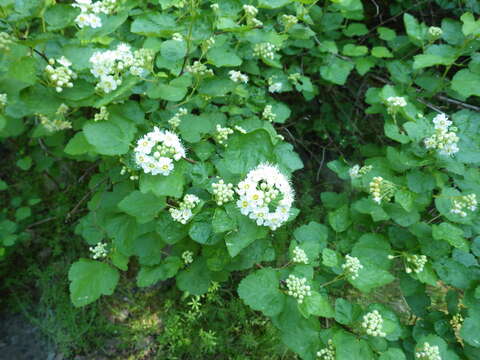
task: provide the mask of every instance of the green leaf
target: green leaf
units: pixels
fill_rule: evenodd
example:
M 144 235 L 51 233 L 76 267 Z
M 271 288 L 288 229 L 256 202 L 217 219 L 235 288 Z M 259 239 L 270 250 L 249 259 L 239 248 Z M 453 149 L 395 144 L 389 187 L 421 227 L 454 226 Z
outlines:
M 472 72 L 467 69 L 462 69 L 455 74 L 452 79 L 451 84 L 451 88 L 462 96 L 466 98 L 473 95 L 480 96 L 480 90 L 478 86 L 480 79 L 480 75 Z
M 352 334 L 348 333 L 343 330 L 339 330 L 333 337 L 333 342 L 335 347 L 336 353 L 336 360 L 356 360 L 360 359 L 365 360 L 373 360 L 374 356 L 370 348 L 365 340 L 358 338 Z
M 378 287 L 383 286 L 390 283 L 395 280 L 395 277 L 387 271 L 367 261 L 360 259 L 364 269 L 360 269 L 358 278 L 349 281 L 352 285 L 361 291 L 367 293 Z
M 187 87 L 181 86 L 177 86 L 163 83 L 159 81 L 155 83 L 151 83 L 147 90 L 147 94 L 149 98 L 154 99 L 161 99 L 169 101 L 179 101 L 183 99 L 187 93 L 188 90 Z
M 252 273 L 243 279 L 240 283 L 237 291 L 240 298 L 249 306 L 253 309 L 262 312 L 267 316 L 277 316 L 283 309 L 285 300 L 285 296 L 279 289 L 279 273 L 275 270 L 271 268 L 263 268 Z
M 385 352 L 380 355 L 379 360 L 406 360 L 405 353 L 404 355 L 403 351 L 397 348 L 390 348 Z
M 320 252 L 327 246 L 328 231 L 327 227 L 323 225 L 313 221 L 296 229 L 293 233 L 294 238 L 301 246 L 301 247 L 305 252 L 310 260 L 313 260 L 319 257 Z
M 463 24 L 462 29 L 463 34 L 466 36 L 479 36 L 480 34 L 480 20 L 475 20 L 474 16 L 472 13 L 468 12 L 464 14 L 460 17 L 460 18 Z
M 261 227 L 256 225 L 256 223 L 251 220 L 247 217 L 239 213 L 237 217 L 237 221 L 238 227 L 234 230 L 229 233 L 225 237 L 225 242 L 229 253 L 231 257 L 235 257 L 244 249 L 256 240 L 261 238 L 265 236 L 268 231 L 266 227 Z
M 424 54 L 414 56 L 414 60 L 413 69 L 417 70 L 420 69 L 436 65 L 444 65 L 448 66 L 454 63 L 457 57 L 457 50 L 453 47 L 449 45 L 430 45 L 426 50 Z
M 462 339 L 470 345 L 480 349 L 480 323 L 477 318 L 471 317 L 467 317 L 464 321 L 461 328 L 460 333 Z
M 467 242 L 464 238 L 464 231 L 461 229 L 447 222 L 444 222 L 438 225 L 432 225 L 432 234 L 434 239 L 439 240 L 445 240 L 451 245 L 462 250 L 467 252 L 469 251 L 469 247 Z
M 335 251 L 328 248 L 324 248 L 322 251 L 322 264 L 328 267 L 335 267 L 339 265 L 339 257 L 337 253 Z
M 162 37 L 170 35 L 175 32 L 178 28 L 175 21 L 173 15 L 161 13 L 156 11 L 137 16 L 131 25 L 130 31 L 133 33 L 149 37 Z
M 345 325 L 349 325 L 353 323 L 361 314 L 361 310 L 359 306 L 341 298 L 337 298 L 335 302 L 335 320 L 341 324 Z
M 191 239 L 201 244 L 209 244 L 211 239 L 213 235 L 213 231 L 212 224 L 209 222 L 195 222 L 191 224 L 189 231 L 189 235 Z
M 237 67 L 242 64 L 242 60 L 234 51 L 234 50 L 226 46 L 220 47 L 215 47 L 208 51 L 207 56 L 209 63 L 215 66 L 220 67 Z
M 371 49 L 371 55 L 377 58 L 392 58 L 393 56 L 393 55 L 388 48 L 381 46 L 376 46 Z
M 420 24 L 411 14 L 405 13 L 403 18 L 407 33 L 412 43 L 418 46 L 422 45 L 427 32 L 426 26 L 424 24 Z
M 327 65 L 320 66 L 320 74 L 323 79 L 338 85 L 344 85 L 350 73 L 354 67 L 353 63 L 336 57 L 332 57 L 327 61 Z
M 186 56 L 187 52 L 187 46 L 185 41 L 167 40 L 162 43 L 160 49 L 160 53 L 162 57 L 169 61 L 176 61 L 182 59 Z
M 343 55 L 355 57 L 360 56 L 366 55 L 368 53 L 368 49 L 366 46 L 360 45 L 351 44 L 347 44 L 343 47 L 342 51 Z
M 299 306 L 300 311 L 307 317 L 310 315 L 320 316 L 321 317 L 330 318 L 334 317 L 334 311 L 329 301 L 327 296 L 321 294 L 315 291 L 312 291 L 310 296 L 305 297 L 303 301 Z
M 140 177 L 140 191 L 145 194 L 152 193 L 159 197 L 168 196 L 179 198 L 182 197 L 185 180 L 184 174 L 186 166 L 182 160 L 174 163 L 174 169 L 167 177 L 160 174 L 156 175 L 142 174 Z
M 377 29 L 380 39 L 387 41 L 391 41 L 395 39 L 397 35 L 396 34 L 395 30 L 389 28 L 383 27 L 378 27 Z
M 137 285 L 140 287 L 144 287 L 153 285 L 159 281 L 164 281 L 176 275 L 178 271 L 182 266 L 182 262 L 179 257 L 175 256 L 169 256 L 164 259 L 160 265 L 152 267 L 142 266 L 137 276 Z
M 81 155 L 89 152 L 94 150 L 94 148 L 87 141 L 83 132 L 78 132 L 71 138 L 65 147 L 64 152 L 69 155 L 75 156 L 76 155 Z
M 413 210 L 415 198 L 415 194 L 405 189 L 400 189 L 395 192 L 395 201 L 403 207 L 405 211 L 409 212 Z
M 149 194 L 145 194 L 139 191 L 135 190 L 125 197 L 118 205 L 119 209 L 132 216 L 136 218 L 139 223 L 145 223 L 150 221 L 154 219 L 157 215 L 166 205 L 165 198 L 158 198 Z
M 220 233 L 225 232 L 236 229 L 236 224 L 235 219 L 231 218 L 227 214 L 224 210 L 220 208 L 216 208 L 212 219 L 212 224 L 213 232 L 216 233 Z
M 258 3 L 258 7 L 261 8 L 273 9 L 282 7 L 292 2 L 294 0 L 259 0 Z
M 209 287 L 212 280 L 212 272 L 208 269 L 205 258 L 201 257 L 194 261 L 186 270 L 182 270 L 176 277 L 176 281 L 178 288 L 182 291 L 187 292 L 193 295 L 202 295 L 207 292 Z
M 85 137 L 88 143 L 93 146 L 94 150 L 98 153 L 104 155 L 122 155 L 127 153 L 130 148 L 130 144 L 133 140 L 136 131 L 135 127 L 132 123 L 121 118 L 112 116 L 112 118 L 107 121 L 103 121 L 99 122 L 89 121 L 84 125 L 83 129 Z
M 74 8 L 69 4 L 58 4 L 50 7 L 45 11 L 44 16 L 45 21 L 48 25 L 48 30 L 51 31 L 59 30 L 72 25 L 74 20 L 78 14 L 78 10 Z
M 351 224 L 349 205 L 344 205 L 334 211 L 328 213 L 328 220 L 333 229 L 338 233 L 345 231 Z
M 9 76 L 13 78 L 23 82 L 28 85 L 36 84 L 35 83 L 37 80 L 36 74 L 36 70 L 37 64 L 34 58 L 29 56 L 25 56 L 12 62 L 10 67 L 8 71 Z
M 343 31 L 344 34 L 349 37 L 366 35 L 369 32 L 367 27 L 362 23 L 351 23 Z
M 104 262 L 82 259 L 72 264 L 68 274 L 70 282 L 70 297 L 75 307 L 81 307 L 89 304 L 97 300 L 102 295 L 111 295 L 113 292 L 119 280 L 119 274 L 117 270 Z
M 390 266 L 391 261 L 387 258 L 391 253 L 391 249 L 389 243 L 381 234 L 371 234 L 365 234 L 361 236 L 355 244 L 352 251 L 352 255 L 359 258 L 362 263 L 366 261 L 380 268 L 387 270 Z

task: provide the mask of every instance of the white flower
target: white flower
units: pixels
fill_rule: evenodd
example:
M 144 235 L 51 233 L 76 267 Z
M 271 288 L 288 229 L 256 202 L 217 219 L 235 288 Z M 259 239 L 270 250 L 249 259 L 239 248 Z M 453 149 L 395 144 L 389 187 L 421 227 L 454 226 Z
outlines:
M 306 297 L 311 296 L 311 287 L 307 284 L 307 280 L 305 277 L 301 278 L 297 277 L 294 275 L 290 274 L 286 281 L 287 290 L 288 288 L 287 294 L 295 298 L 300 305 Z
M 185 224 L 191 219 L 193 215 L 192 210 L 200 201 L 198 197 L 192 194 L 188 194 L 184 196 L 183 201 L 179 203 L 179 208 L 170 208 L 169 211 L 172 217 L 172 219 L 183 224 Z
M 246 84 L 246 82 L 247 84 L 249 79 L 247 75 L 241 73 L 241 72 L 233 70 L 232 69 L 229 73 L 230 79 L 235 82 L 242 82 Z
M 267 42 L 263 43 L 258 43 L 254 45 L 253 54 L 254 56 L 265 59 L 272 60 L 274 59 L 276 47 L 274 44 Z
M 255 7 L 251 5 L 243 5 L 243 8 L 245 12 L 248 16 L 255 17 L 257 15 L 258 11 L 259 10 Z
M 391 97 L 387 98 L 387 103 L 389 107 L 406 107 L 407 105 L 407 103 L 404 97 L 398 97 L 394 96 L 396 97 Z
M 279 92 L 282 88 L 282 83 L 280 82 L 276 82 L 269 86 L 268 91 L 272 93 Z
M 237 202 L 237 206 L 243 215 L 247 215 L 259 225 L 267 226 L 274 230 L 288 220 L 290 209 L 292 205 L 294 197 L 293 191 L 286 177 L 279 171 L 277 167 L 267 164 L 261 164 L 247 174 L 246 178 L 237 185 L 236 191 L 240 198 Z M 276 205 L 272 205 L 275 199 Z
M 193 262 L 193 255 L 194 255 L 192 251 L 187 250 L 183 252 L 181 256 L 183 260 L 185 265 L 187 265 Z
M 147 174 L 168 176 L 173 171 L 174 167 L 173 160 L 178 161 L 187 154 L 177 135 L 167 130 L 161 130 L 156 127 L 154 129 L 138 140 L 134 149 L 134 158 L 137 165 Z
M 6 93 L 1 93 L 0 96 L 0 109 L 4 108 L 7 104 L 8 100 L 8 97 Z
M 429 137 L 424 139 L 424 144 L 427 149 L 435 149 L 441 155 L 451 156 L 459 151 L 458 144 L 459 139 L 455 131 L 458 130 L 454 127 L 451 127 L 452 121 L 448 120 L 448 116 L 442 113 L 437 115 L 436 115 L 432 121 L 433 122 L 435 131 L 433 135 Z
M 106 243 L 98 242 L 95 247 L 89 247 L 89 251 L 92 252 L 92 258 L 96 260 L 97 259 L 101 258 L 105 258 L 108 254 L 108 250 L 106 249 L 107 245 Z
M 386 337 L 386 333 L 383 330 L 383 318 L 377 310 L 372 311 L 363 316 L 362 326 L 366 331 L 367 334 L 376 337 Z
M 216 132 L 214 136 L 215 140 L 220 144 L 224 144 L 226 147 L 225 141 L 227 141 L 229 136 L 230 135 L 234 132 L 233 129 L 232 129 L 228 127 L 222 127 L 221 125 L 217 124 L 216 127 Z
M 62 92 L 64 88 L 69 88 L 73 87 L 73 80 L 77 78 L 77 74 L 70 69 L 70 67 L 72 64 L 68 59 L 63 56 L 59 59 L 50 59 L 49 64 L 45 67 L 45 71 L 48 79 L 51 86 L 55 88 L 57 92 Z M 56 67 L 55 64 L 61 65 Z
M 443 30 L 441 28 L 433 26 L 431 26 L 428 28 L 428 32 L 431 36 L 436 38 L 442 36 L 443 32 Z

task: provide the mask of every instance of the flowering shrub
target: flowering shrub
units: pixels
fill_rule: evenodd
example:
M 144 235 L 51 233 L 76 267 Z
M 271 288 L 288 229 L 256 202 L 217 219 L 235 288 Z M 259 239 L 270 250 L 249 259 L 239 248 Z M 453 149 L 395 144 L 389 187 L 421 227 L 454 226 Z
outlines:
M 311 0 L 224 0 L 217 2 L 202 0 L 112 0 L 61 2 L 38 0 L 20 2 L 2 1 L 0 125 L 0 138 L 32 138 L 30 163 L 43 150 L 56 159 L 91 165 L 96 172 L 90 177 L 86 210 L 74 225 L 76 234 L 86 242 L 86 257 L 72 264 L 69 275 L 72 304 L 82 307 L 114 292 L 121 276 L 144 287 L 173 278 L 180 291 L 201 297 L 213 283 L 237 281 L 236 290 L 244 303 L 272 320 L 286 345 L 304 359 L 436 359 L 480 359 L 480 289 L 479 285 L 480 227 L 476 196 L 480 196 L 479 83 L 480 22 L 473 13 L 477 6 L 430 25 L 405 11 L 398 2 L 390 7 L 403 21 L 397 29 L 387 27 L 389 20 L 373 26 L 365 15 L 372 5 L 360 0 L 315 1 Z M 5 211 L 0 216 L 2 251 L 14 245 L 16 226 Z M 315 172 L 309 184 L 322 193 L 310 194 L 301 179 Z M 436 1 L 437 10 L 452 8 L 446 2 Z M 335 159 L 325 154 L 327 146 L 335 148 Z M 344 134 L 348 131 L 356 135 L 351 144 Z M 45 170 L 50 165 L 38 163 L 38 169 Z M 320 174 L 328 180 L 318 186 Z M 355 113 L 363 122 L 352 121 Z

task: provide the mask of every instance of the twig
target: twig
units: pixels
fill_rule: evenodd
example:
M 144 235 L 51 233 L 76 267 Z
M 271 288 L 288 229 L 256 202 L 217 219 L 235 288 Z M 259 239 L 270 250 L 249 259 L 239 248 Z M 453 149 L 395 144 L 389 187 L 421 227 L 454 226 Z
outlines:
M 102 184 L 109 178 L 107 177 L 105 178 L 97 184 L 81 198 L 79 202 L 69 211 L 65 217 L 65 222 L 68 222 L 73 214 L 77 211 L 81 204 L 86 201 L 87 198 Z
M 185 157 L 183 159 L 192 164 L 196 164 L 197 162 L 195 160 Z
M 44 219 L 33 223 L 27 226 L 26 229 L 27 230 L 28 230 L 34 227 L 42 224 L 56 219 L 58 217 L 50 217 L 45 219 Z

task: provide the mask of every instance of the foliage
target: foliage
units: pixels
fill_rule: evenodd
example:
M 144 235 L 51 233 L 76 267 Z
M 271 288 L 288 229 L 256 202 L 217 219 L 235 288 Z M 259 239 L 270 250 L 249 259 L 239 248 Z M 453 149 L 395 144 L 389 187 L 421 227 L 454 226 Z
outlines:
M 84 165 L 91 174 L 87 191 L 71 211 L 57 210 L 75 218 L 75 241 L 81 236 L 90 249 L 92 259 L 81 258 L 73 263 L 68 274 L 72 303 L 80 308 L 114 292 L 121 277 L 134 274 L 137 287 L 146 287 L 173 279 L 178 289 L 197 300 L 208 296 L 214 284 L 230 284 L 233 279 L 240 300 L 271 320 L 283 342 L 303 359 L 314 359 L 323 348 L 336 354 L 336 359 L 404 359 L 436 352 L 444 360 L 479 358 L 480 344 L 477 333 L 479 314 L 478 266 L 480 231 L 476 197 L 480 196 L 480 154 L 478 102 L 480 9 L 476 1 L 459 2 L 431 1 L 426 5 L 445 18 L 422 17 L 423 7 L 410 0 L 370 5 L 360 0 L 260 0 L 253 5 L 244 0 L 227 0 L 216 3 L 200 0 L 102 1 L 103 10 L 42 0 L 23 2 L 4 1 L 1 6 L 4 51 L 0 59 L 0 82 L 6 95 L 0 119 L 0 137 L 11 142 L 26 142 L 15 163 L 17 167 L 32 174 L 58 172 L 62 163 Z M 37 201 L 27 193 L 26 198 L 11 196 L 12 211 L 6 208 L 0 215 L 3 252 L 13 251 L 28 234 L 24 221 Z M 175 339 L 191 339 L 188 319 L 169 317 L 169 331 L 159 343 L 170 344 Z M 196 345 L 206 354 L 215 347 L 217 333 L 201 329 Z M 15 193 L 15 182 L 7 176 L 0 184 L 2 191 Z M 373 20 L 385 6 L 393 17 L 379 23 Z M 78 219 L 76 212 L 88 199 L 86 212 Z

